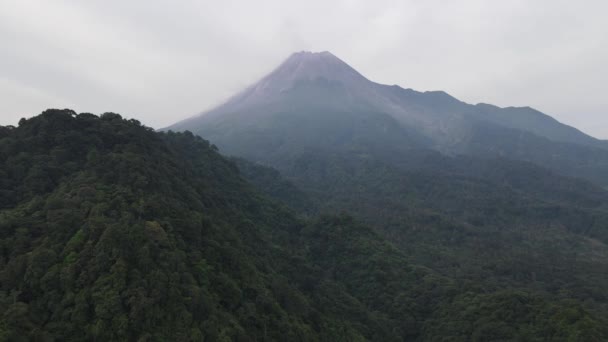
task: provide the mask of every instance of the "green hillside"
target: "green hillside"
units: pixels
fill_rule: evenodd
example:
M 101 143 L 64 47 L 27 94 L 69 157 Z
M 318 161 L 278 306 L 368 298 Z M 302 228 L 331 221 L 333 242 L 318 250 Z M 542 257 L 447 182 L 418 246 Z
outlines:
M 267 196 L 286 191 L 259 193 L 241 177 L 236 164 L 221 156 L 212 144 L 189 133 L 159 133 L 110 112 L 99 117 L 65 110 L 49 110 L 38 116 L 0 130 L 0 341 L 78 341 L 82 340 L 153 341 L 329 341 L 486 340 L 495 339 L 540 340 L 549 335 L 555 340 L 599 341 L 608 336 L 603 312 L 581 300 L 554 295 L 531 287 L 523 291 L 507 286 L 494 290 L 474 281 L 465 282 L 413 263 L 405 253 L 372 229 L 343 214 L 305 220 Z M 281 177 L 266 179 L 266 184 L 272 184 Z M 284 184 L 275 189 L 289 189 L 293 185 Z
M 590 184 L 574 179 L 564 178 L 531 164 L 495 159 L 449 158 L 433 153 L 410 154 L 406 165 L 397 166 L 366 157 L 316 152 L 304 155 L 284 171 L 291 181 L 311 197 L 317 213 L 344 211 L 368 224 L 403 253 L 410 262 L 427 267 L 440 274 L 482 292 L 520 291 L 541 293 L 549 297 L 583 304 L 603 317 L 608 317 L 608 298 L 603 290 L 608 282 L 608 201 L 606 192 Z M 266 186 L 258 181 L 264 177 L 245 173 L 246 177 L 261 189 Z M 278 200 L 282 199 L 281 194 L 274 194 Z

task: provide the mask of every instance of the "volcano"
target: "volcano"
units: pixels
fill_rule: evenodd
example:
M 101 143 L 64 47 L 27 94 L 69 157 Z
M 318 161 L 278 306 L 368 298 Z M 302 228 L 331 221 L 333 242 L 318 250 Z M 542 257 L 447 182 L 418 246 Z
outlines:
M 584 178 L 604 186 L 608 186 L 608 146 L 606 142 L 594 138 L 547 115 L 528 107 L 514 107 L 502 108 L 487 104 L 470 105 L 457 99 L 442 91 L 421 92 L 394 85 L 384 85 L 371 81 L 338 57 L 327 51 L 315 53 L 303 51 L 294 53 L 269 74 L 220 105 L 167 128 L 176 131 L 189 130 L 212 141 L 228 154 L 243 157 L 279 168 L 284 161 L 303 151 L 329 150 L 333 153 L 348 151 L 362 154 L 404 156 L 413 150 L 433 150 L 448 155 L 466 155 L 515 159 L 534 163 L 566 175 Z

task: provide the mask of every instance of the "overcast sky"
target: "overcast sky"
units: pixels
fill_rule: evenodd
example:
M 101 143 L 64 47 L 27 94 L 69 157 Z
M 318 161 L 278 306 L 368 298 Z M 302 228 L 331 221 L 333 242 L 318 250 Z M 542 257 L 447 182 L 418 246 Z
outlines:
M 0 0 L 0 124 L 16 124 L 19 118 L 32 116 L 47 108 L 71 108 L 79 112 L 117 112 L 155 128 L 160 128 L 208 109 L 263 76 L 295 50 L 330 51 L 373 81 L 421 90 L 443 90 L 468 103 L 486 102 L 502 106 L 531 106 L 597 137 L 608 139 L 608 99 L 605 83 L 608 78 L 608 1 L 517 0 L 501 1 L 472 0 L 344 1 L 310 0 L 296 2 L 283 0 L 262 1 L 148 0 L 112 1 Z

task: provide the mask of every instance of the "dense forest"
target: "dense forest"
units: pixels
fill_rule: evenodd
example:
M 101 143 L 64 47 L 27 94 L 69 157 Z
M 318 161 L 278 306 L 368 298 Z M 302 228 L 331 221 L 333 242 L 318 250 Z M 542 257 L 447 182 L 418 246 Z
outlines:
M 286 165 L 285 172 L 293 184 L 307 194 L 303 203 L 284 201 L 305 214 L 312 212 L 309 203 L 315 203 L 314 213 L 345 211 L 372 227 L 406 256 L 410 262 L 428 267 L 442 275 L 484 291 L 518 290 L 539 292 L 554 298 L 582 303 L 602 317 L 608 317 L 608 299 L 604 290 L 608 282 L 608 195 L 604 190 L 583 181 L 563 177 L 531 164 L 500 159 L 458 158 L 446 157 L 434 152 L 413 152 L 407 155 L 407 165 L 345 153 L 337 154 L 317 150 L 313 153 L 304 154 L 291 165 Z M 268 188 L 265 182 L 275 172 L 270 167 L 241 167 L 244 177 L 261 189 Z M 268 193 L 281 201 L 282 192 Z
M 442 175 L 366 159 L 337 159 L 332 155 L 315 154 L 313 160 L 296 159 L 286 178 L 271 168 L 223 157 L 212 143 L 190 133 L 160 133 L 113 113 L 95 115 L 64 110 L 48 110 L 38 116 L 20 121 L 18 127 L 0 127 L 0 340 L 15 341 L 398 341 L 603 341 L 608 339 L 606 297 L 607 271 L 606 194 L 589 184 L 559 177 L 527 163 L 510 171 L 507 165 L 471 160 L 482 166 L 472 175 L 451 160 L 421 156 L 417 165 L 440 162 Z M 349 163 L 364 163 L 353 176 Z M 522 176 L 523 170 L 542 182 Z

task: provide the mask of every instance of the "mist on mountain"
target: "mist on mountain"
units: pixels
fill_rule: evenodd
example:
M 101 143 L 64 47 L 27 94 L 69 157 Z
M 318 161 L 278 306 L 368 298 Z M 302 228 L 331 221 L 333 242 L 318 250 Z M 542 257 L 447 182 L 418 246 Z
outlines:
M 330 52 L 304 52 L 296 52 L 264 78 L 218 106 L 159 132 L 115 113 L 94 114 L 52 109 L 12 126 L 0 127 L 0 340 L 19 341 L 135 340 L 232 341 L 602 341 L 608 339 L 608 191 L 608 151 L 606 144 L 531 108 L 501 108 L 487 104 L 468 105 L 441 91 L 423 92 L 372 82 Z
M 486 104 L 471 105 L 458 100 L 442 91 L 423 92 L 375 83 L 367 79 L 330 52 L 299 52 L 293 54 L 268 75 L 219 106 L 166 128 L 170 130 L 189 130 L 213 140 L 226 153 L 247 158 L 281 169 L 281 163 L 292 150 L 311 148 L 330 149 L 352 144 L 385 151 L 390 154 L 403 154 L 405 149 L 429 149 L 453 156 L 462 155 L 505 158 L 531 162 L 567 176 L 584 178 L 604 187 L 608 184 L 608 145 L 531 108 L 501 108 Z

